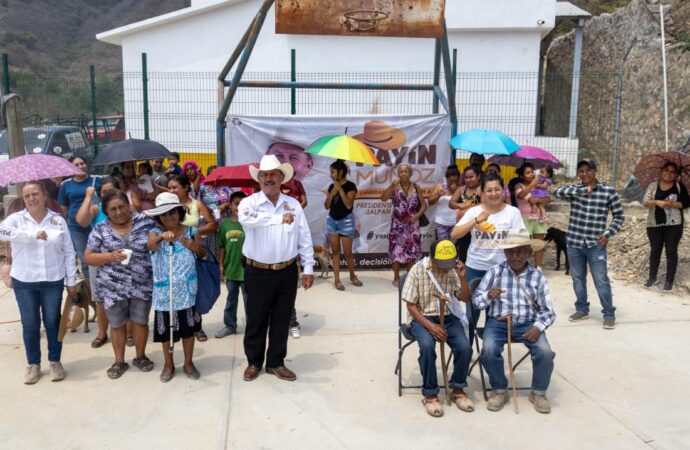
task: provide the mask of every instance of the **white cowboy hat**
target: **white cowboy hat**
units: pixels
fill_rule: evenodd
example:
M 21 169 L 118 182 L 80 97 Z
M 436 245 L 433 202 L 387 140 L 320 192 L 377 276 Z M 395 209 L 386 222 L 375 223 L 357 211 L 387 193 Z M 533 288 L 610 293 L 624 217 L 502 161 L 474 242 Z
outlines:
M 150 217 L 155 217 L 163 214 L 173 209 L 180 207 L 184 207 L 180 202 L 176 194 L 171 193 L 167 192 L 163 192 L 156 197 L 155 203 L 156 207 L 148 210 L 144 211 L 144 214 Z
M 288 163 L 281 163 L 275 155 L 264 155 L 261 160 L 258 168 L 252 165 L 249 166 L 249 170 L 250 174 L 255 181 L 259 182 L 258 176 L 260 171 L 265 171 L 278 170 L 282 172 L 284 176 L 282 183 L 286 183 L 293 177 L 294 171 L 293 167 Z
M 514 230 L 509 230 L 507 235 L 503 242 L 497 244 L 497 248 L 504 249 L 509 249 L 524 246 L 531 246 L 534 251 L 541 251 L 545 246 L 545 241 L 537 239 L 532 239 L 529 233 L 526 229 L 512 229 Z

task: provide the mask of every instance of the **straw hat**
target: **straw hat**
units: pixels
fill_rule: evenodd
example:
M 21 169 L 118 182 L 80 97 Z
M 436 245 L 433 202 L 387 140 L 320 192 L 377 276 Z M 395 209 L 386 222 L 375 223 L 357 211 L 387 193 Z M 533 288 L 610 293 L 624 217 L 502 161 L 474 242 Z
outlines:
M 184 207 L 180 202 L 178 197 L 175 194 L 167 192 L 163 192 L 156 197 L 155 203 L 156 207 L 143 212 L 150 217 L 154 217 L 159 216 L 173 209 L 180 207 Z
M 393 128 L 385 122 L 380 120 L 372 120 L 365 123 L 363 133 L 353 136 L 353 138 L 373 147 L 384 150 L 390 150 L 399 148 L 404 144 L 406 137 L 403 129 Z
M 529 233 L 526 229 L 512 229 L 514 230 L 509 230 L 507 235 L 503 242 L 497 244 L 497 248 L 504 249 L 509 249 L 524 246 L 531 246 L 534 251 L 541 251 L 545 246 L 545 241 L 537 239 L 532 239 Z
M 275 155 L 264 155 L 261 160 L 260 164 L 258 168 L 252 165 L 249 166 L 249 170 L 250 174 L 255 181 L 259 182 L 258 176 L 259 172 L 263 171 L 280 170 L 284 176 L 283 184 L 287 182 L 294 176 L 294 168 L 288 163 L 281 163 Z

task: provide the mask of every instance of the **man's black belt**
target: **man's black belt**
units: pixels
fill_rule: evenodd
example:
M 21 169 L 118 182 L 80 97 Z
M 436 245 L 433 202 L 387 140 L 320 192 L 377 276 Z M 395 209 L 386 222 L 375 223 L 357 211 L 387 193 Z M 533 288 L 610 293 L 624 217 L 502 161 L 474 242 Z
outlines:
M 272 270 L 277 271 L 282 270 L 288 267 L 294 263 L 297 259 L 296 257 L 286 261 L 282 262 L 273 264 L 268 264 L 255 261 L 249 258 L 245 258 L 246 261 L 246 265 L 257 268 L 267 270 Z

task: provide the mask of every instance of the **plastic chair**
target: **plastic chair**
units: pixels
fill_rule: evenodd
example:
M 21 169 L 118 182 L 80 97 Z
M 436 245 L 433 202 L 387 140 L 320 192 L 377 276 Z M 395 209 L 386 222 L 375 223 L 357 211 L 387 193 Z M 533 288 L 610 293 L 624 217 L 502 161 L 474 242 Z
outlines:
M 472 372 L 473 368 L 478 365 L 480 373 L 480 378 L 483 394 L 485 401 L 488 401 L 488 393 L 493 389 L 487 386 L 485 376 L 482 364 L 480 362 L 481 349 L 478 341 L 483 338 L 484 326 L 480 327 L 478 325 L 475 329 L 474 342 L 477 356 L 470 366 L 468 373 L 468 377 Z M 469 286 L 472 296 L 481 281 L 481 278 L 476 278 L 469 281 Z M 531 355 L 531 350 L 527 350 L 529 351 L 519 359 L 513 366 L 513 373 L 521 363 Z M 517 390 L 530 390 L 532 387 L 516 387 Z M 470 316 L 472 313 L 472 309 L 468 306 L 467 311 Z

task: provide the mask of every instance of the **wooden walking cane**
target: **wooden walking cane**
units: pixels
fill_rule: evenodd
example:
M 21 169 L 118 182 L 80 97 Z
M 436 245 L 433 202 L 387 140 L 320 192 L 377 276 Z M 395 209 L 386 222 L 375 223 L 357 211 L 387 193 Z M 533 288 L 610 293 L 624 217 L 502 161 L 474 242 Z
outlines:
M 511 380 L 513 397 L 514 408 L 516 414 L 519 414 L 517 391 L 514 373 L 513 369 L 512 354 L 512 315 L 506 315 L 498 319 L 507 322 L 507 336 L 508 354 L 509 372 Z
M 440 349 L 442 370 L 447 404 L 451 406 L 452 400 L 448 379 L 447 361 L 445 357 L 445 343 L 443 340 L 440 344 Z M 435 292 L 431 295 L 433 295 L 439 299 L 439 323 L 441 327 L 445 330 L 444 322 L 446 297 L 442 296 Z

